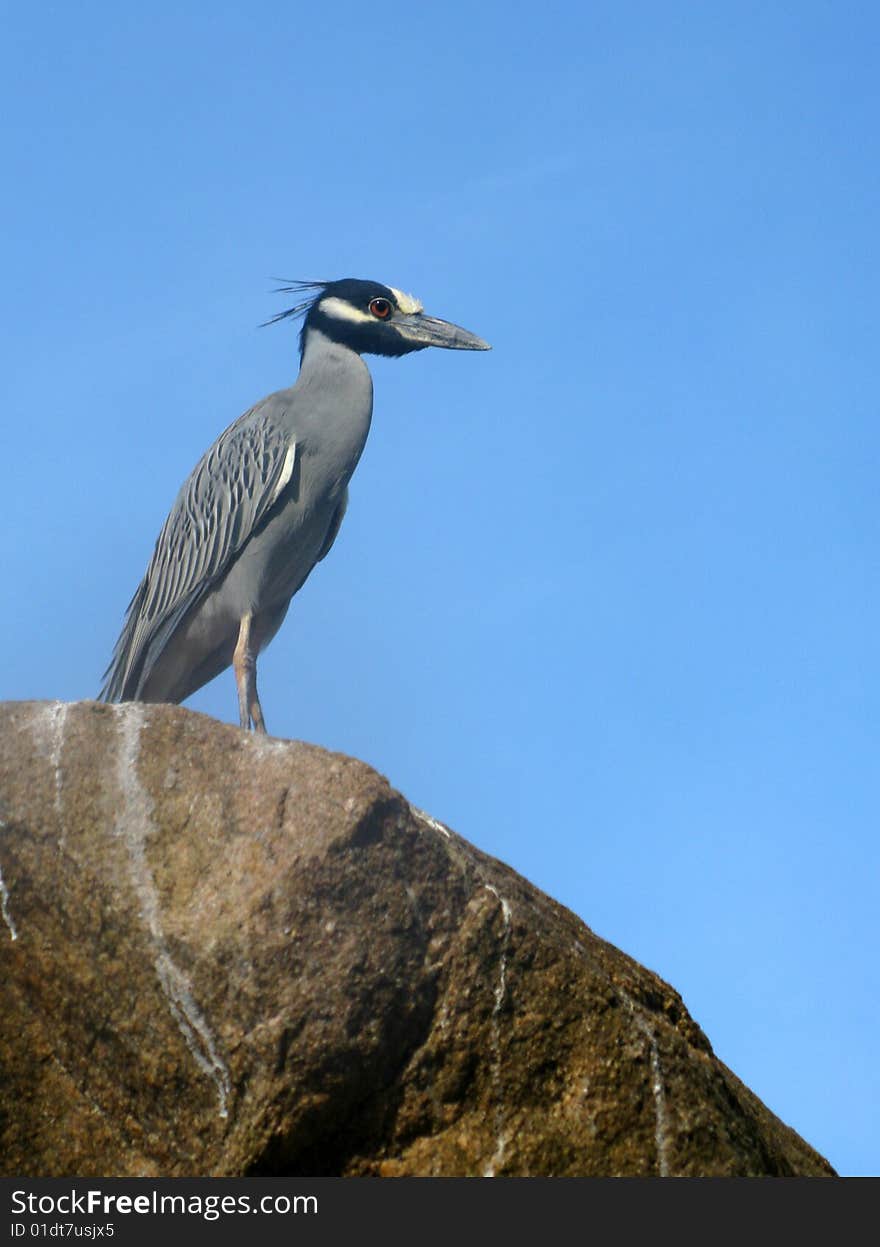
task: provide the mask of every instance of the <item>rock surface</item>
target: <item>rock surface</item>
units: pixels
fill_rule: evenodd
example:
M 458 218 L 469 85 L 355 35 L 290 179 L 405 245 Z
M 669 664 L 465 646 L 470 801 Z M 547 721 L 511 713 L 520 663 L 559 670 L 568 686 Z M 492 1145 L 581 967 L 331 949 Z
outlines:
M 0 708 L 0 1173 L 25 1176 L 374 1175 L 826 1175 L 832 1168 L 720 1064 L 676 992 L 513 872 L 410 806 L 382 777 L 360 762 L 304 744 L 261 739 L 177 707 L 8 702 Z

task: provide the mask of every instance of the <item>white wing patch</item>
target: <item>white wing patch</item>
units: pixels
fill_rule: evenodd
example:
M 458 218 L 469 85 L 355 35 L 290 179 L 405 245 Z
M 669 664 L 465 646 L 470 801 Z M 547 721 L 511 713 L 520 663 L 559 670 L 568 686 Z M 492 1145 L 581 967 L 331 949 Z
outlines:
M 289 482 L 292 476 L 295 464 L 296 450 L 297 443 L 293 441 L 287 450 L 279 479 L 272 496 L 271 505 L 273 505 Z
M 393 287 L 389 287 L 393 294 L 401 311 L 405 314 L 414 314 L 423 312 L 423 304 L 416 298 Z

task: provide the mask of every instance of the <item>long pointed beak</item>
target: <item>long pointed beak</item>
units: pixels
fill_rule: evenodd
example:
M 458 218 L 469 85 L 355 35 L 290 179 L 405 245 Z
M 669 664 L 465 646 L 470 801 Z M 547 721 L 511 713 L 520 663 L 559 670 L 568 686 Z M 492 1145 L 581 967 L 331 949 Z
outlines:
M 479 337 L 460 327 L 449 322 L 419 313 L 397 314 L 390 323 L 405 341 L 410 342 L 420 348 L 431 346 L 447 349 L 472 350 L 490 350 L 491 346 Z

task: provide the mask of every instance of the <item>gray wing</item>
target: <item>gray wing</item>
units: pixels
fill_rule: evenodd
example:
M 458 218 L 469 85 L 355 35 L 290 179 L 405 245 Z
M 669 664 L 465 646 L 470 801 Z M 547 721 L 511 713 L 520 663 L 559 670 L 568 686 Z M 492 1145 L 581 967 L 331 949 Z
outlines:
M 135 700 L 148 673 L 181 619 L 226 570 L 277 500 L 292 476 L 296 447 L 277 419 L 285 404 L 278 395 L 270 397 L 235 421 L 205 454 L 183 486 L 163 526 L 146 573 L 127 610 L 125 622 L 99 695 L 103 701 Z
M 333 545 L 340 529 L 348 504 L 348 490 L 347 487 L 333 515 L 326 535 L 316 561 L 321 561 L 326 557 Z

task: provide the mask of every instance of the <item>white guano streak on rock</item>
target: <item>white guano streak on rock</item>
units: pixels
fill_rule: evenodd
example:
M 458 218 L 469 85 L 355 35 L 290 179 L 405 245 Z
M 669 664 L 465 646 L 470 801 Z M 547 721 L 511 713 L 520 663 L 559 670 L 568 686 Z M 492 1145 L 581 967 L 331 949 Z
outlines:
M 4 921 L 10 933 L 10 937 L 12 941 L 17 940 L 18 934 L 9 909 L 9 894 L 2 875 L 2 869 L 0 869 L 0 909 Z M 5 829 L 5 824 L 0 820 L 0 830 Z
M 654 1030 L 633 1000 L 626 993 L 620 992 L 638 1028 L 648 1041 L 651 1076 L 651 1085 L 655 1114 L 655 1142 L 657 1158 L 658 1174 L 662 1177 L 670 1176 L 668 1152 L 668 1122 L 666 1108 L 666 1100 L 658 1042 Z
M 417 807 L 411 805 L 410 807 L 414 815 L 427 826 L 443 835 L 447 840 L 451 838 L 451 834 L 449 830 L 429 815 Z
M 493 1177 L 504 1161 L 508 1139 L 504 1127 L 504 1105 L 501 1081 L 501 1043 L 500 1012 L 506 995 L 507 957 L 510 939 L 511 923 L 511 911 L 509 903 L 491 884 L 483 883 L 483 887 L 494 895 L 500 905 L 503 919 L 502 941 L 499 962 L 499 977 L 494 993 L 494 1005 L 491 1018 L 492 1040 L 491 1080 L 495 1103 L 495 1122 L 496 1148 L 483 1174 L 484 1177 Z
M 651 1076 L 651 1085 L 655 1116 L 655 1142 L 659 1177 L 666 1177 L 670 1176 L 669 1159 L 668 1130 L 665 1089 L 663 1079 L 659 1048 L 655 1032 L 643 1013 L 630 996 L 620 988 L 619 984 L 614 984 L 635 1024 L 648 1041 Z M 579 941 L 574 941 L 574 950 L 585 960 L 590 961 L 587 951 Z
M 658 1170 L 661 1177 L 669 1177 L 669 1168 L 667 1152 L 667 1122 L 665 1092 L 660 1061 L 659 1049 L 655 1033 L 645 1025 L 649 1035 L 652 1076 L 652 1088 L 655 1105 L 655 1139 L 658 1161 Z
M 51 738 L 50 761 L 53 769 L 55 792 L 55 804 L 56 812 L 61 815 L 62 811 L 63 774 L 61 763 L 67 716 L 69 704 L 65 702 L 53 702 L 49 708 L 48 712 L 51 728 Z
M 54 807 L 59 819 L 60 832 L 59 839 L 59 848 L 64 848 L 65 834 L 63 823 L 63 771 L 61 765 L 69 703 L 58 701 L 37 705 L 27 725 L 35 740 L 38 749 L 42 756 L 47 757 L 52 773 L 52 783 L 54 787 Z
M 171 958 L 161 925 L 158 896 L 146 855 L 146 841 L 152 826 L 152 801 L 138 780 L 137 771 L 142 714 L 141 707 L 134 702 L 115 708 L 122 720 L 117 777 L 123 808 L 114 830 L 127 846 L 132 881 L 142 913 L 154 945 L 154 963 L 157 975 L 172 1013 L 192 1055 L 201 1070 L 214 1081 L 217 1090 L 220 1116 L 226 1118 L 231 1085 L 228 1069 L 220 1056 L 212 1033 L 193 996 L 190 982 Z

